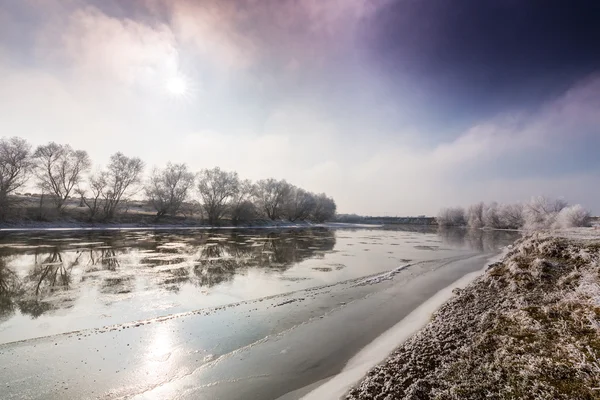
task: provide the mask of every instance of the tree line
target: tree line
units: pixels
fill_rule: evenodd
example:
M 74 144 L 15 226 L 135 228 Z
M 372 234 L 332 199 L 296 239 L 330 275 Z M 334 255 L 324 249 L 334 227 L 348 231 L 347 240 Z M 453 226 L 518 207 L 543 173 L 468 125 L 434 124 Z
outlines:
M 501 204 L 494 202 L 487 204 L 482 202 L 471 205 L 466 210 L 462 207 L 446 208 L 441 209 L 436 219 L 439 226 L 467 226 L 473 228 L 512 229 L 522 229 L 533 230 L 555 228 L 565 228 L 591 226 L 591 213 L 580 205 L 571 205 L 563 199 L 552 199 L 542 196 L 538 196 L 525 203 Z
M 40 204 L 46 199 L 59 214 L 65 210 L 68 198 L 79 197 L 81 206 L 87 208 L 87 215 L 90 221 L 108 221 L 113 219 L 124 202 L 135 195 L 141 195 L 156 212 L 156 218 L 180 215 L 189 204 L 196 204 L 210 225 L 218 225 L 222 219 L 228 218 L 235 224 L 258 219 L 323 222 L 332 219 L 336 212 L 336 202 L 325 194 L 315 194 L 282 180 L 265 179 L 255 182 L 240 178 L 236 172 L 223 171 L 219 167 L 204 169 L 197 173 L 191 172 L 185 164 L 169 163 L 163 168 L 154 168 L 148 177 L 144 177 L 145 164 L 140 158 L 126 156 L 120 152 L 113 154 L 106 167 L 91 173 L 92 162 L 86 150 L 75 150 L 70 145 L 51 142 L 33 149 L 26 140 L 16 137 L 0 139 L 0 220 L 7 220 L 11 215 L 11 211 L 18 207 L 18 199 L 14 195 L 32 179 L 41 191 Z

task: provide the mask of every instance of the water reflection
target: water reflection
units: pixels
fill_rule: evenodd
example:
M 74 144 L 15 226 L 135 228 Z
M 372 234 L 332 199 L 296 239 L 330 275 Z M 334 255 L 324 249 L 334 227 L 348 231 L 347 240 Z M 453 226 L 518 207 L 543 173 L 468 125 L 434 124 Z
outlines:
M 14 299 L 20 291 L 20 282 L 15 272 L 6 265 L 6 260 L 0 257 L 0 321 L 6 320 L 13 314 L 15 305 L 14 303 Z
M 232 280 L 237 275 L 246 273 L 249 268 L 259 268 L 271 271 L 283 271 L 306 259 L 318 257 L 333 250 L 335 243 L 335 233 L 326 229 L 268 232 L 239 232 L 209 233 L 197 231 L 167 232 L 63 233 L 54 234 L 48 233 L 31 237 L 21 234 L 0 236 L 0 320 L 7 320 L 18 309 L 23 314 L 36 318 L 48 311 L 72 307 L 84 287 L 87 291 L 95 289 L 105 297 L 105 303 L 111 303 L 137 290 L 151 290 L 164 289 L 175 293 L 185 284 L 191 284 L 202 291 Z
M 459 228 L 439 228 L 438 233 L 444 244 L 453 247 L 462 247 L 481 252 L 492 252 L 511 244 L 521 236 L 521 232 L 511 231 L 488 230 Z
M 516 232 L 449 229 L 435 230 L 430 227 L 394 226 L 373 230 L 360 229 L 337 231 L 340 247 L 336 251 L 336 232 L 326 229 L 235 231 L 209 232 L 203 231 L 163 231 L 59 233 L 0 235 L 0 323 L 9 319 L 17 312 L 35 318 L 53 311 L 72 308 L 83 294 L 92 294 L 88 307 L 108 306 L 144 293 L 152 300 L 165 294 L 190 293 L 228 292 L 222 285 L 232 285 L 251 271 L 263 271 L 281 277 L 281 283 L 273 291 L 292 290 L 291 283 L 317 278 L 324 282 L 361 276 L 395 268 L 398 262 L 443 257 L 457 247 L 487 252 L 512 243 L 520 235 Z M 309 264 L 302 271 L 287 271 L 292 267 L 309 259 L 316 260 L 326 257 L 327 261 Z M 252 296 L 263 295 L 255 277 L 262 274 L 252 274 L 256 288 Z M 271 285 L 269 278 L 259 281 L 263 285 Z M 148 307 L 154 307 L 150 299 Z M 285 271 L 292 273 L 284 276 Z

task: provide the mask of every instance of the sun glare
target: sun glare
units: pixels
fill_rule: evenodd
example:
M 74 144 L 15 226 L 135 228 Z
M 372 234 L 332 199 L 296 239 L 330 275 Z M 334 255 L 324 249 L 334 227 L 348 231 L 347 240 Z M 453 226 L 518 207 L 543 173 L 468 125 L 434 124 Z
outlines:
M 175 97 L 180 97 L 186 95 L 188 91 L 188 85 L 185 79 L 181 76 L 177 76 L 169 79 L 166 83 L 166 89 L 169 94 Z

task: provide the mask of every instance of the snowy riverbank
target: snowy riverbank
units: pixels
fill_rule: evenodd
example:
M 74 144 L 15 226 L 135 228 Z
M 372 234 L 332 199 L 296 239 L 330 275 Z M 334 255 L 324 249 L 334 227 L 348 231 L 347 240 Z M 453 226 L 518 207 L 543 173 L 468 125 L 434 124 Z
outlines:
M 394 351 L 385 362 L 372 370 L 357 387 L 350 392 L 347 399 L 477 399 L 482 398 L 589 399 L 600 398 L 600 234 L 591 228 L 547 234 L 539 234 L 520 240 L 500 262 L 492 264 L 488 270 L 465 289 L 456 291 L 456 295 L 436 312 L 429 324 Z

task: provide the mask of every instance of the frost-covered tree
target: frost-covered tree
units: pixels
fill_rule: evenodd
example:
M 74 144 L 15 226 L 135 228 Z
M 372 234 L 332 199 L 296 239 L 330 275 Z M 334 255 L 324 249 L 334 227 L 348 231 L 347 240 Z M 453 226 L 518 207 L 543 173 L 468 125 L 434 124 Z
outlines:
M 164 169 L 155 169 L 145 186 L 146 197 L 150 203 L 157 212 L 157 218 L 168 214 L 172 215 L 176 215 L 187 198 L 190 190 L 193 186 L 195 177 L 193 173 L 189 172 L 185 164 L 174 164 L 168 163 Z
M 439 226 L 462 226 L 466 225 L 465 210 L 461 207 L 456 207 L 452 208 L 445 208 L 441 209 L 436 218 L 436 220 Z
M 16 137 L 10 138 L 0 138 L 0 220 L 7 218 L 10 205 L 9 196 L 14 192 L 25 184 L 28 178 L 31 166 L 30 152 L 31 146 L 23 139 Z
M 499 208 L 498 203 L 492 202 L 484 207 L 483 212 L 483 223 L 485 227 L 493 229 L 501 229 L 505 227 L 503 227 L 501 217 L 499 213 Z
M 212 169 L 205 169 L 200 172 L 198 176 L 198 189 L 202 199 L 204 209 L 207 215 L 209 224 L 216 225 L 228 209 L 238 193 L 240 185 L 240 181 L 236 172 L 230 172 L 222 171 L 220 168 L 216 167 Z
M 504 229 L 518 229 L 522 228 L 524 224 L 523 205 L 520 203 L 515 203 L 513 204 L 504 204 L 499 206 L 498 212 L 501 225 Z
M 333 198 L 328 197 L 325 193 L 321 193 L 314 197 L 315 201 L 315 205 L 312 214 L 312 219 L 317 222 L 321 223 L 330 220 L 334 218 L 336 214 L 337 206 Z
M 317 200 L 315 195 L 301 188 L 291 186 L 291 187 L 284 201 L 285 215 L 290 222 L 294 222 L 299 220 L 302 221 L 309 219 L 317 206 Z
M 560 211 L 569 205 L 564 199 L 550 199 L 543 196 L 532 197 L 529 203 L 525 204 L 524 211 L 525 228 L 530 229 L 544 229 L 553 226 Z
M 64 206 L 65 202 L 76 186 L 81 180 L 85 172 L 89 170 L 91 163 L 90 159 L 86 151 L 82 150 L 75 150 L 69 145 L 62 145 L 52 142 L 37 148 L 32 156 L 34 163 L 36 175 L 41 189 L 51 194 L 56 208 L 60 211 Z
M 466 214 L 467 224 L 470 228 L 481 228 L 484 226 L 483 217 L 483 213 L 485 206 L 484 202 L 480 202 L 470 206 L 467 210 Z
M 555 221 L 555 228 L 561 228 L 586 227 L 591 225 L 591 212 L 585 209 L 580 205 L 578 203 L 577 205 L 569 206 L 562 209 L 558 214 Z
M 270 178 L 271 179 L 261 180 L 256 183 L 254 196 L 257 207 L 271 220 L 276 220 L 282 217 L 284 212 L 284 201 L 290 190 L 291 186 L 284 180 L 277 180 Z

